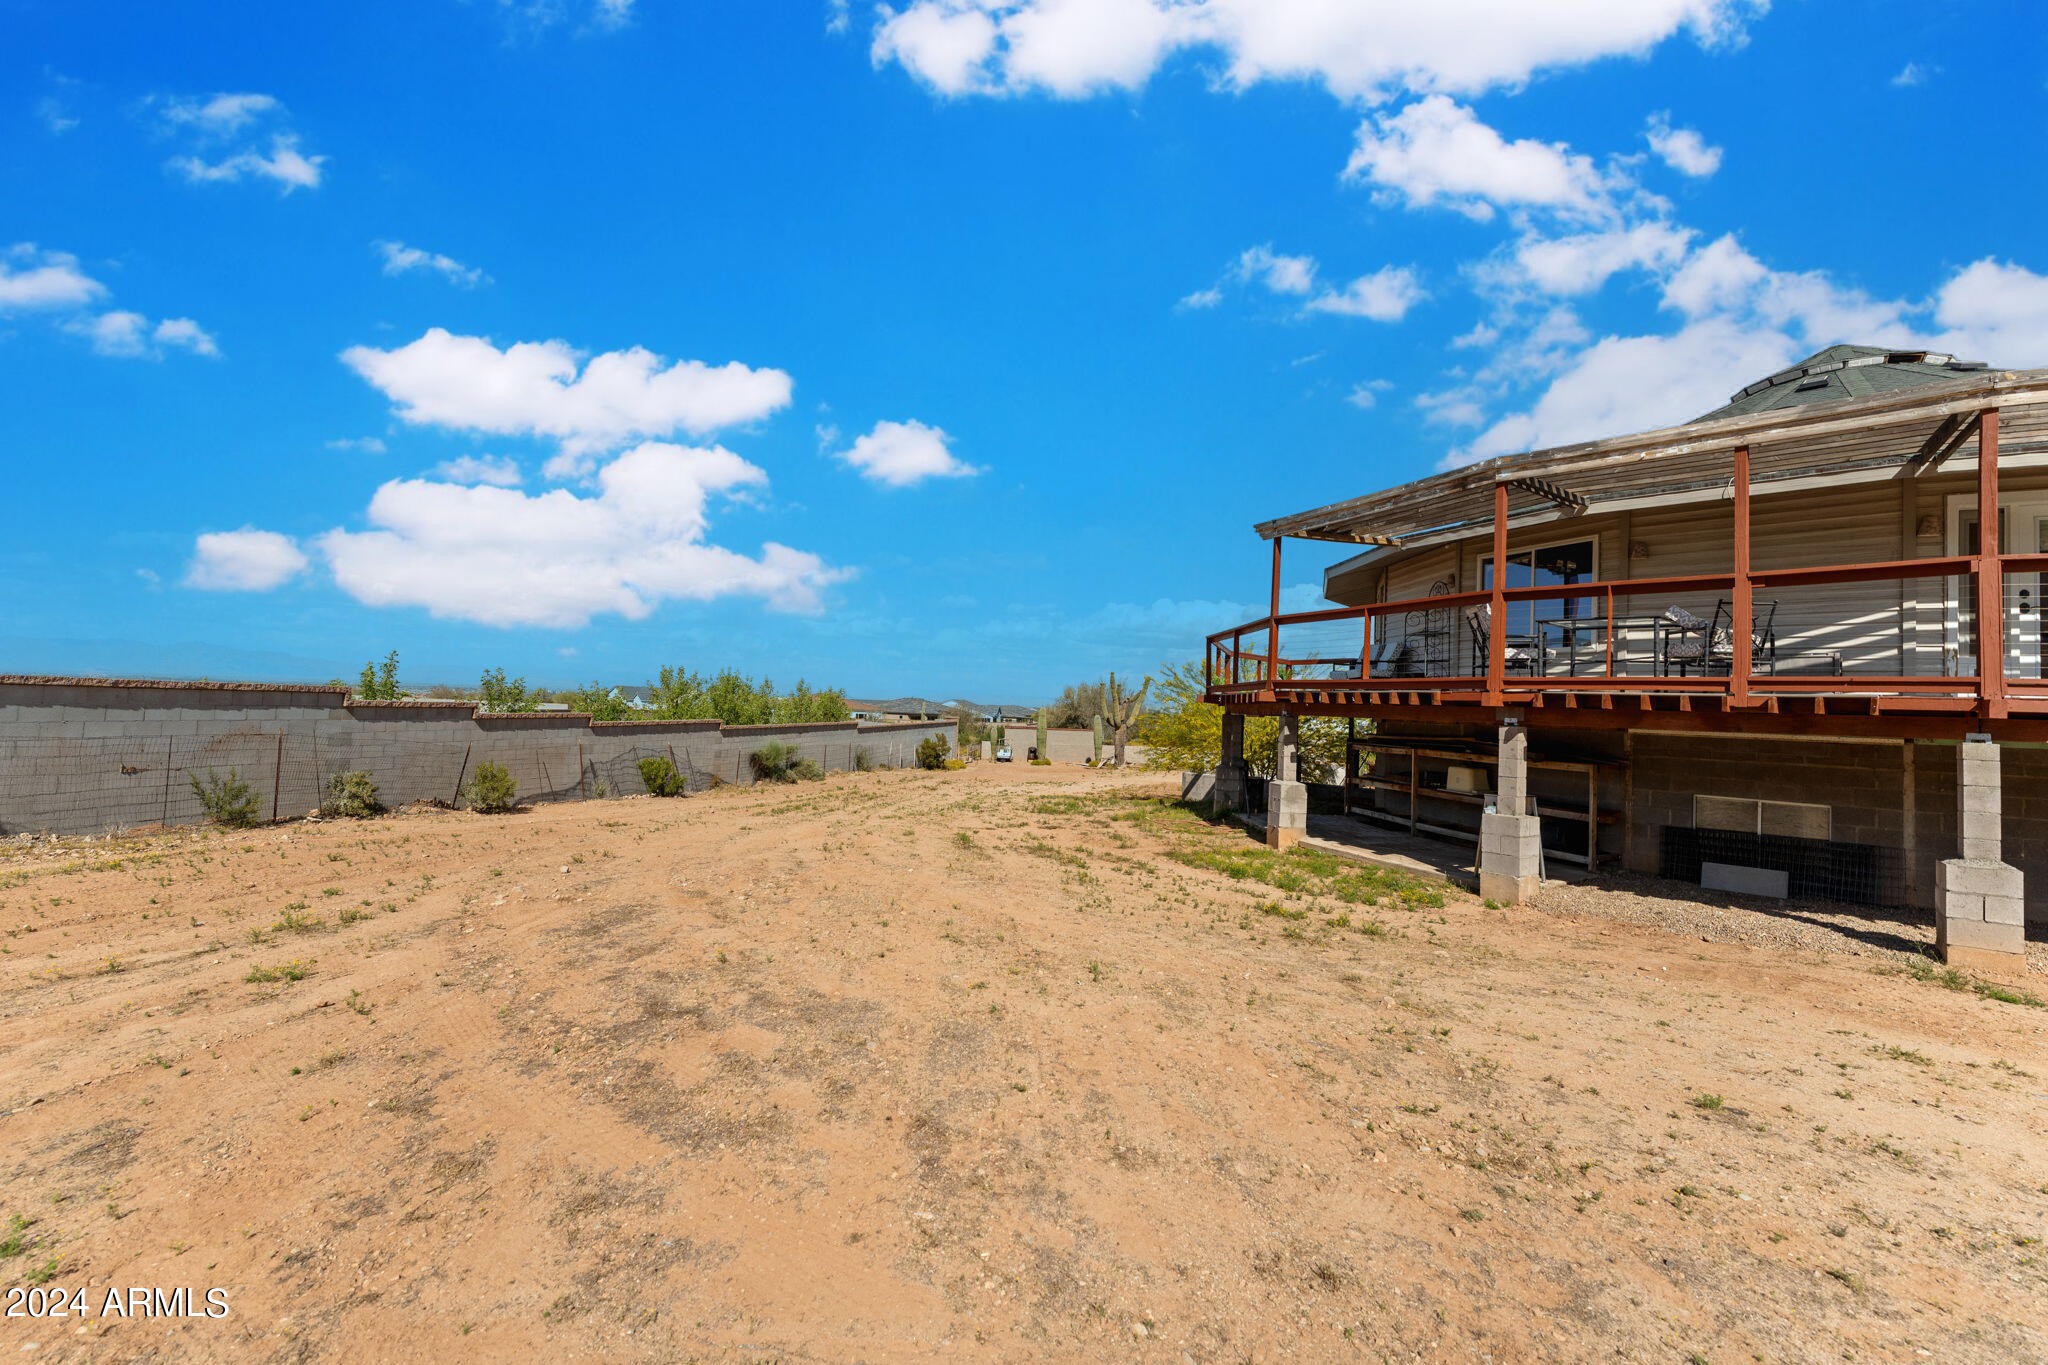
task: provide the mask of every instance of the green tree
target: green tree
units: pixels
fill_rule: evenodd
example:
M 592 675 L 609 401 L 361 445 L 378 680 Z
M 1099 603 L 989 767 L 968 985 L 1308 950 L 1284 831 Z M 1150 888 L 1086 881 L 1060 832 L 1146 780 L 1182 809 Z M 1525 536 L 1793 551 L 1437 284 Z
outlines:
M 815 690 L 802 678 L 788 694 L 777 694 L 771 679 L 752 680 L 729 668 L 709 679 L 678 666 L 661 668 L 659 680 L 648 683 L 652 715 L 662 719 L 720 719 L 729 724 L 797 724 L 848 720 L 850 715 L 843 692 L 836 689 Z
M 588 713 L 594 721 L 620 721 L 632 718 L 634 710 L 624 699 L 614 695 L 615 690 L 594 681 L 585 687 L 566 690 L 558 694 L 556 699 L 566 703 L 572 712 Z
M 394 650 L 389 653 L 381 663 L 366 662 L 355 688 L 355 696 L 362 700 L 398 700 L 403 697 L 397 681 L 398 653 Z
M 482 675 L 479 687 L 483 710 L 495 713 L 531 712 L 537 708 L 537 698 L 529 693 L 524 676 L 508 681 L 503 667 L 485 671 Z
M 1053 728 L 1080 728 L 1089 725 L 1095 716 L 1103 714 L 1105 709 L 1104 683 L 1098 682 L 1069 685 L 1046 710 L 1047 721 Z
M 1223 709 L 1203 700 L 1206 687 L 1199 661 L 1164 665 L 1152 681 L 1155 706 L 1136 723 L 1136 739 L 1150 749 L 1149 767 L 1172 770 L 1205 770 L 1220 764 Z M 1303 782 L 1327 783 L 1339 780 L 1343 772 L 1347 737 L 1344 720 L 1303 716 L 1300 725 L 1299 768 Z M 1245 726 L 1245 758 L 1249 774 L 1256 780 L 1271 780 L 1276 770 L 1279 724 L 1277 717 L 1248 717 Z

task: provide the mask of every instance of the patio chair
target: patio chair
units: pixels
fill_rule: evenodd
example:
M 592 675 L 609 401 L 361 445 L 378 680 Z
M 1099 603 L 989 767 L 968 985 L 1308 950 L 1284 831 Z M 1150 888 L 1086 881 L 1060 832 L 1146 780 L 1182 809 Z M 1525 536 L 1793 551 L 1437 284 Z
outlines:
M 1705 676 L 1730 670 L 1735 648 L 1732 637 L 1732 608 L 1728 599 L 1718 599 L 1713 617 L 1708 622 L 1679 606 L 1668 607 L 1665 616 L 1663 659 L 1667 670 L 1675 668 L 1678 676 L 1688 676 L 1695 667 Z M 1761 663 L 1774 670 L 1778 654 L 1774 626 L 1776 600 L 1752 602 L 1751 645 L 1751 667 Z
M 1507 671 L 1533 674 L 1541 671 L 1542 652 L 1540 639 L 1534 635 L 1507 634 L 1504 639 L 1504 662 Z M 1471 639 L 1473 676 L 1485 674 L 1490 656 L 1491 604 L 1474 608 L 1467 613 L 1466 620 Z

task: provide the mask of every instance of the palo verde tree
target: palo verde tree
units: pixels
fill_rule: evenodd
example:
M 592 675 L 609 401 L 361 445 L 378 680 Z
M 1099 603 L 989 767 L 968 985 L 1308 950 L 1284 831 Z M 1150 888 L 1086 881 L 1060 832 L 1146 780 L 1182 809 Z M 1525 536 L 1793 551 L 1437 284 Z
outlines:
M 1132 725 L 1142 713 L 1145 698 L 1153 682 L 1148 676 L 1134 694 L 1126 690 L 1112 671 L 1102 689 L 1102 709 L 1097 718 L 1099 725 L 1106 725 L 1110 732 L 1115 765 L 1122 768 L 1126 760 L 1126 747 Z
M 1135 739 L 1148 747 L 1150 768 L 1189 771 L 1213 769 L 1220 763 L 1223 708 L 1205 702 L 1206 683 L 1199 661 L 1164 665 L 1155 680 L 1154 706 L 1135 723 Z M 1299 771 L 1302 782 L 1323 783 L 1338 781 L 1345 765 L 1346 723 L 1330 718 L 1305 716 L 1300 719 Z M 1248 717 L 1245 722 L 1244 755 L 1249 775 L 1256 780 L 1270 780 L 1276 772 L 1279 723 L 1276 717 Z

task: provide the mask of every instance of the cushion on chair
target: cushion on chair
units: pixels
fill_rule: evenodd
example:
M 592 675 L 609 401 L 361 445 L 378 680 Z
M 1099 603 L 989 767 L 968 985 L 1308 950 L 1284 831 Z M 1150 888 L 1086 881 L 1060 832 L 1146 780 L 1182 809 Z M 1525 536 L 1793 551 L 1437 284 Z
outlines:
M 1680 606 L 1672 605 L 1666 609 L 1664 616 L 1666 620 L 1683 629 L 1690 630 L 1698 630 L 1708 626 L 1708 622 Z

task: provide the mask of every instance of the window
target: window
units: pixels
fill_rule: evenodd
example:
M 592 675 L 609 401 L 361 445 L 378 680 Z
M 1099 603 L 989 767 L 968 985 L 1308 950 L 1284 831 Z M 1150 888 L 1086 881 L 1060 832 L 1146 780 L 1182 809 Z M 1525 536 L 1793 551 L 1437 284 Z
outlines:
M 1831 838 L 1831 808 L 1825 805 L 1710 796 L 1701 794 L 1694 797 L 1694 827 L 1773 836 L 1825 841 Z
M 1506 588 L 1555 585 L 1568 587 L 1597 580 L 1597 539 L 1588 538 L 1509 553 Z M 1534 635 L 1537 620 L 1593 615 L 1596 601 L 1589 597 L 1561 596 L 1555 599 L 1510 602 L 1505 609 L 1510 636 Z M 1493 563 L 1490 554 L 1480 562 L 1480 590 L 1490 590 L 1493 585 Z

